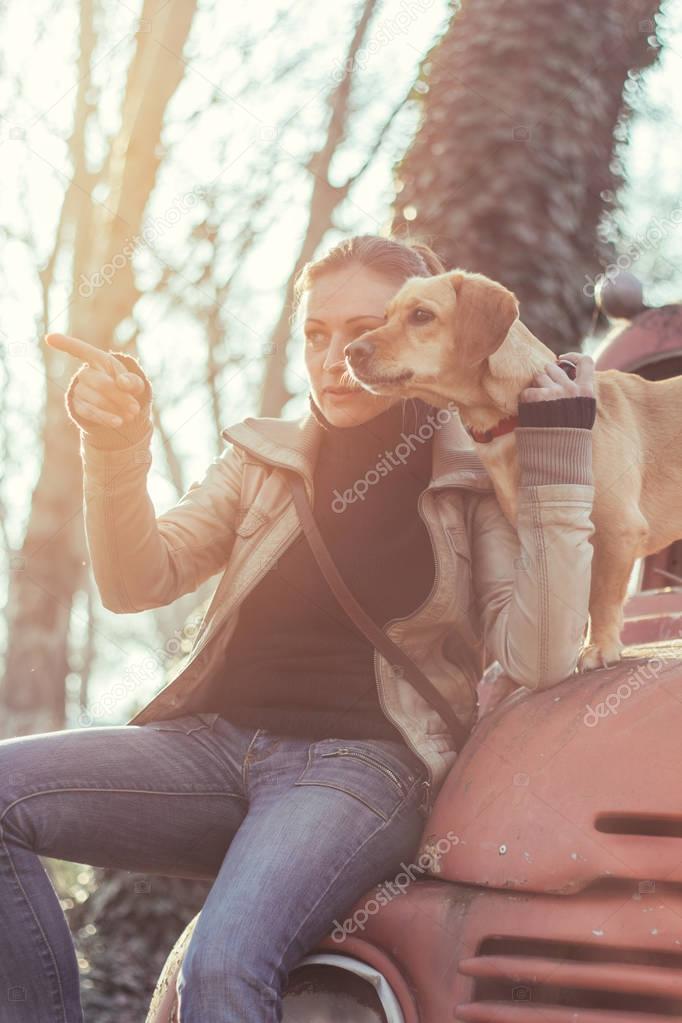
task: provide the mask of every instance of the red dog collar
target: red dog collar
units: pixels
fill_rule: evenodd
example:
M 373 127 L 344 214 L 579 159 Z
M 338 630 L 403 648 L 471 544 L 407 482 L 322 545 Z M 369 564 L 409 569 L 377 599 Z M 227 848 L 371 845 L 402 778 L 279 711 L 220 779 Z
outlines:
M 465 428 L 474 441 L 478 443 L 488 443 L 498 436 L 513 431 L 518 424 L 518 416 L 514 415 L 500 420 L 493 428 L 486 430 L 478 430 L 465 424 Z
M 474 441 L 478 443 L 487 443 L 492 441 L 496 437 L 510 432 L 514 430 L 518 424 L 518 415 L 506 417 L 499 421 L 494 427 L 487 430 L 478 430 L 465 424 L 465 428 Z M 576 371 L 576 367 L 574 363 L 567 359 L 556 359 L 556 363 L 564 370 L 571 379 L 575 379 Z

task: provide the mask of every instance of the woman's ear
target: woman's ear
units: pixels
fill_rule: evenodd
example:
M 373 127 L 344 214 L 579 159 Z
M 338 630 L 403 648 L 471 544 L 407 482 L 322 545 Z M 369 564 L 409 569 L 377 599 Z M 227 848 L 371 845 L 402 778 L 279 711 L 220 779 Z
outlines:
M 465 365 L 473 366 L 485 360 L 499 348 L 519 315 L 519 303 L 514 293 L 497 282 L 480 274 L 455 269 L 448 275 L 456 295 L 454 341 L 458 359 L 462 359 Z

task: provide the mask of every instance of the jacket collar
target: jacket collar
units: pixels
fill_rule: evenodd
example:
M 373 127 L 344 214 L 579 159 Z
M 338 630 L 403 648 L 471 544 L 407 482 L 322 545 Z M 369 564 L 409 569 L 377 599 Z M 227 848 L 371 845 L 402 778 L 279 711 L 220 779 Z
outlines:
M 315 463 L 323 429 L 309 410 L 297 420 L 289 420 L 271 417 L 249 417 L 221 430 L 222 437 L 257 458 L 269 464 L 280 465 L 296 470 L 306 478 L 311 488 Z M 463 485 L 477 489 L 492 489 L 492 481 L 475 450 L 458 413 L 443 409 L 433 439 L 432 477 L 427 490 L 439 487 Z

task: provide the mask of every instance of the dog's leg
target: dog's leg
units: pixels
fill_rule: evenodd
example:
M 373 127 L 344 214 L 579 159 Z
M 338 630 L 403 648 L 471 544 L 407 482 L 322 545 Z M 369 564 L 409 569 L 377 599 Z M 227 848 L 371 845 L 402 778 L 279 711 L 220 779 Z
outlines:
M 628 584 L 636 558 L 641 554 L 648 531 L 646 520 L 642 517 L 629 525 L 625 523 L 615 529 L 612 522 L 609 529 L 597 530 L 594 541 L 590 596 L 590 625 L 588 641 L 579 658 L 579 671 L 585 671 L 620 661 L 623 645 L 620 638 L 624 620 L 623 608 L 626 598 Z
M 519 463 L 515 437 L 511 433 L 498 438 L 489 444 L 476 444 L 475 449 L 492 481 L 501 510 L 512 526 L 517 529 L 519 490 L 521 479 L 521 469 Z

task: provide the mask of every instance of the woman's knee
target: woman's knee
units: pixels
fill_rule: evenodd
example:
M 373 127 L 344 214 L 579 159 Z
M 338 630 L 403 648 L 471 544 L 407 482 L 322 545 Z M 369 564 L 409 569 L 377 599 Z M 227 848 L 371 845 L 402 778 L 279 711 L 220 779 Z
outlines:
M 0 813 L 15 800 L 23 795 L 27 785 L 30 781 L 28 766 L 25 756 L 26 742 L 22 737 L 0 740 Z
M 56 789 L 62 785 L 72 784 L 74 778 L 78 779 L 87 768 L 88 757 L 92 757 L 92 753 L 83 748 L 82 741 L 86 734 L 83 730 L 65 729 L 0 740 L 0 796 L 6 805 L 25 796 Z
M 185 1006 L 200 998 L 203 1008 L 209 1005 L 215 1010 L 219 1003 L 245 1012 L 258 1006 L 262 1014 L 256 1018 L 270 1019 L 270 1014 L 281 997 L 281 978 L 275 965 L 267 952 L 266 943 L 251 945 L 239 941 L 238 934 L 233 935 L 235 940 L 226 942 L 224 934 L 216 936 L 215 940 L 190 941 L 177 976 L 177 991 L 182 1003 L 183 995 Z
M 43 735 L 0 740 L 0 838 L 13 840 L 28 848 L 33 848 L 40 838 L 44 823 L 55 811 L 47 806 L 46 800 L 40 798 L 60 784 L 55 778 L 54 769 L 50 772 L 49 757 L 41 756 L 41 744 Z M 56 733 L 47 733 L 48 737 Z

